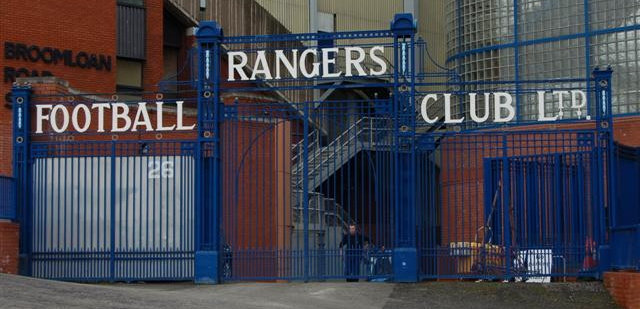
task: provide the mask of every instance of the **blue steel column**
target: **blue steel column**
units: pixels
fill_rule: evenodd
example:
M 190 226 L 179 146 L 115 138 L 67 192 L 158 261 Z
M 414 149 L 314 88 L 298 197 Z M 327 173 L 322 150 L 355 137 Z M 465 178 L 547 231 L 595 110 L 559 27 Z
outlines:
M 309 194 L 308 190 L 309 186 L 309 177 L 304 176 L 303 179 L 303 226 L 304 230 L 303 253 L 304 264 L 303 277 L 304 283 L 309 281 L 310 264 L 309 247 Z M 303 139 L 303 175 L 309 175 L 309 168 L 308 164 L 309 160 L 309 152 L 308 154 L 309 141 L 308 137 L 309 133 L 309 102 L 304 107 Z
M 509 151 L 508 135 L 503 133 L 502 138 L 502 208 L 501 210 L 503 214 L 503 237 L 505 249 L 505 270 L 504 279 L 508 280 L 511 279 L 511 267 L 512 263 L 511 256 L 512 249 L 511 228 L 511 208 L 511 197 L 510 192 L 511 185 L 510 172 Z
M 394 34 L 394 84 L 393 95 L 395 131 L 394 159 L 395 165 L 395 173 L 394 185 L 395 189 L 394 200 L 395 222 L 395 248 L 393 254 L 393 263 L 394 281 L 399 282 L 416 282 L 418 278 L 418 255 L 416 247 L 416 179 L 415 175 L 416 165 L 415 142 L 415 111 L 414 100 L 415 96 L 414 83 L 415 75 L 414 56 L 414 37 L 416 30 L 416 24 L 411 14 L 396 14 L 391 25 L 391 30 Z
M 514 69 L 515 91 L 515 114 L 516 122 L 520 121 L 520 101 L 521 85 L 519 68 L 520 62 L 520 50 L 519 33 L 518 0 L 513 0 L 513 8 L 514 12 L 513 19 L 513 27 L 514 61 Z
M 31 86 L 27 84 L 24 85 L 14 84 L 12 89 L 13 115 L 13 174 L 15 181 L 14 189 L 16 218 L 20 225 L 20 257 L 19 262 L 20 274 L 31 276 L 31 210 L 30 198 L 31 180 L 31 171 L 30 145 L 29 132 L 30 134 L 29 114 Z
M 198 92 L 197 104 L 198 110 L 198 121 L 197 125 L 198 137 L 196 148 L 196 166 L 195 175 L 196 179 L 195 194 L 195 247 L 194 282 L 202 284 L 214 284 L 219 282 L 220 248 L 220 220 L 221 198 L 220 126 L 222 107 L 219 95 L 220 73 L 220 47 L 223 34 L 221 27 L 215 22 L 209 21 L 202 21 L 196 35 L 198 54 L 198 80 L 197 84 Z
M 612 103 L 612 86 L 611 82 L 613 70 L 609 67 L 604 70 L 597 68 L 594 69 L 593 74 L 595 92 L 597 139 L 596 155 L 597 161 L 597 203 L 595 204 L 597 217 L 595 221 L 597 225 L 595 229 L 598 234 L 593 236 L 598 245 L 599 259 L 599 272 L 604 272 L 610 268 L 609 247 L 605 244 L 607 227 L 616 227 L 615 207 L 616 199 L 612 196 L 616 191 L 616 187 L 615 162 L 613 134 Z M 609 213 L 609 222 L 606 222 L 605 210 Z M 606 204 L 609 209 L 604 209 Z

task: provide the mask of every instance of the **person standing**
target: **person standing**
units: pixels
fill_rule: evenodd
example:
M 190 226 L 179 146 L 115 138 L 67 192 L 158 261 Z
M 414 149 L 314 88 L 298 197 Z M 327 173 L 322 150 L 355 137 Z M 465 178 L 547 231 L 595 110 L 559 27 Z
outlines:
M 359 276 L 360 262 L 362 258 L 363 250 L 369 244 L 369 239 L 357 232 L 357 226 L 354 224 L 350 224 L 348 234 L 344 234 L 339 246 L 344 257 L 344 270 L 347 282 L 355 282 L 359 281 Z

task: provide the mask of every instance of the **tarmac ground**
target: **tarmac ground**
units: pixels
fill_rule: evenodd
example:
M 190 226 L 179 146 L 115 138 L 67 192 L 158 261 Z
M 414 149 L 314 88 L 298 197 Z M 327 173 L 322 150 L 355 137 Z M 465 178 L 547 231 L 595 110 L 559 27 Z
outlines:
M 425 282 L 414 284 L 375 283 L 371 282 L 348 283 L 343 282 L 281 283 L 232 283 L 217 285 L 195 285 L 191 282 L 173 283 L 142 283 L 88 284 L 53 281 L 12 275 L 0 274 L 0 308 L 211 308 L 370 308 L 568 308 L 615 308 L 615 304 L 600 282 L 557 283 L 545 284 L 522 283 L 480 282 Z

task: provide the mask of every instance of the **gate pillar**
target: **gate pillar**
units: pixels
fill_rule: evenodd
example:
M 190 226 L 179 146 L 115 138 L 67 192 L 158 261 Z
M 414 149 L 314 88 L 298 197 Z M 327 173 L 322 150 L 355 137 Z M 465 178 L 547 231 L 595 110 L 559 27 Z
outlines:
M 595 177 L 598 199 L 595 223 L 594 232 L 598 234 L 593 236 L 593 240 L 596 242 L 598 255 L 598 275 L 601 277 L 604 272 L 611 269 L 611 256 L 616 248 L 611 248 L 605 237 L 608 230 L 617 226 L 615 213 L 616 209 L 616 199 L 614 195 L 616 191 L 616 176 L 614 148 L 612 98 L 612 76 L 613 70 L 609 67 L 602 69 L 596 67 L 593 71 L 592 75 L 594 82 L 596 108 L 595 106 L 596 120 L 596 125 L 598 137 L 598 144 L 596 148 L 597 168 L 597 177 Z M 615 239 L 614 234 L 610 238 Z
M 20 223 L 19 268 L 19 274 L 31 276 L 31 236 L 30 211 L 31 207 L 30 202 L 31 175 L 30 170 L 30 133 L 29 114 L 31 90 L 31 86 L 27 84 L 22 85 L 14 83 L 12 90 L 13 116 L 13 176 L 15 180 L 14 192 L 15 200 L 16 220 Z
M 194 279 L 195 283 L 208 284 L 219 283 L 220 245 L 221 174 L 220 141 L 220 125 L 222 108 L 219 94 L 220 76 L 220 48 L 223 32 L 221 28 L 215 21 L 202 21 L 196 35 L 198 54 L 197 106 L 198 110 L 197 121 L 198 140 L 196 145 L 195 180 L 195 246 Z
M 394 36 L 394 65 L 393 80 L 394 84 L 393 95 L 393 107 L 395 127 L 395 145 L 394 149 L 395 173 L 394 185 L 395 189 L 394 200 L 395 234 L 395 248 L 393 252 L 393 265 L 394 281 L 399 282 L 416 282 L 418 278 L 418 255 L 416 243 L 416 179 L 415 170 L 416 166 L 415 141 L 415 106 L 414 102 L 415 92 L 414 83 L 415 77 L 414 36 L 416 32 L 416 24 L 411 14 L 396 14 L 391 24 L 391 30 Z

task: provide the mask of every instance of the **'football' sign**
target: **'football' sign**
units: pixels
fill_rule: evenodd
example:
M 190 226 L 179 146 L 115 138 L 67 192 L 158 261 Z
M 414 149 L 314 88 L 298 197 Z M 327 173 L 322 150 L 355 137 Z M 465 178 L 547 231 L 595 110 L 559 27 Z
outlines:
M 121 102 L 112 103 L 77 104 L 73 106 L 44 104 L 36 105 L 36 134 L 44 134 L 44 126 L 47 122 L 50 128 L 58 134 L 72 130 L 79 133 L 86 132 L 96 120 L 97 122 L 96 132 L 111 132 L 116 133 L 129 131 L 133 132 L 140 131 L 146 132 L 163 131 L 185 131 L 194 129 L 196 125 L 185 125 L 183 118 L 183 101 L 176 101 L 175 118 L 175 123 L 169 125 L 165 124 L 164 118 L 165 110 L 163 102 L 159 101 L 155 103 L 155 122 L 151 119 L 147 102 L 140 102 L 132 106 Z M 109 114 L 110 119 L 105 121 Z M 111 124 L 108 126 L 104 123 Z

